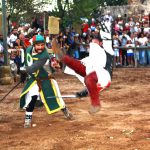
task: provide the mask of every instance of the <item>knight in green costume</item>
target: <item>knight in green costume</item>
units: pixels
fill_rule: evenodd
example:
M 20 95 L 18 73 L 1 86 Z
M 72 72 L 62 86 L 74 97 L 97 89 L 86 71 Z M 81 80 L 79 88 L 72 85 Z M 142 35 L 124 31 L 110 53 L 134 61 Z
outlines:
M 24 127 L 31 127 L 32 115 L 35 106 L 36 100 L 41 99 L 49 115 L 50 114 L 60 111 L 61 109 L 67 119 L 72 119 L 72 114 L 68 111 L 62 98 L 60 98 L 61 96 L 57 83 L 49 74 L 43 67 L 47 61 L 48 60 L 50 60 L 49 54 L 45 48 L 45 41 L 43 36 L 39 35 L 35 35 L 32 39 L 33 43 L 33 46 L 31 46 L 26 49 L 24 62 L 21 62 L 25 65 L 21 69 L 21 80 L 23 83 L 26 79 L 26 75 L 28 75 L 28 78 L 24 88 L 20 97 L 20 108 L 24 108 L 26 110 L 25 115 L 25 120 Z M 54 98 L 49 99 L 50 96 L 53 96 Z

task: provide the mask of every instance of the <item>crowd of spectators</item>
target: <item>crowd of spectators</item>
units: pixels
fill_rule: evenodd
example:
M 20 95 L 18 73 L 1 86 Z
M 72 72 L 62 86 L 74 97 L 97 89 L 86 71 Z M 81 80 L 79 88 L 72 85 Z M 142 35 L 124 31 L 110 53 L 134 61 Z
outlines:
M 115 18 L 111 16 L 109 11 L 104 15 L 103 20 L 105 23 L 106 28 L 107 26 L 108 31 L 112 32 L 112 42 L 115 54 L 114 59 L 114 66 L 131 67 L 135 66 L 135 58 L 139 65 L 150 65 L 150 29 L 149 14 L 145 13 L 141 18 L 136 19 L 131 16 L 125 19 L 119 15 Z M 77 59 L 81 59 L 88 56 L 89 48 L 89 44 L 92 38 L 99 38 L 100 25 L 96 18 L 81 18 L 82 22 L 81 27 L 81 32 L 79 33 L 73 28 L 66 27 L 65 31 L 61 31 L 57 36 L 57 40 L 63 52 Z M 26 23 L 23 25 L 10 26 L 10 30 L 7 39 L 8 49 L 10 60 L 16 64 L 17 69 L 17 73 L 19 73 L 19 67 L 21 63 L 20 53 L 20 49 L 24 50 L 30 45 L 32 45 L 32 39 L 33 35 L 38 34 L 42 34 L 45 38 L 47 49 L 51 50 L 52 45 L 51 44 L 52 39 L 54 35 L 49 34 L 49 31 L 47 30 L 44 31 L 42 25 L 37 22 L 36 18 L 32 18 L 31 23 Z M 4 61 L 4 56 L 3 39 L 0 35 L 0 65 L 3 65 Z M 140 50 L 135 51 L 130 47 L 136 47 L 141 47 Z M 143 46 L 149 46 L 149 49 L 144 49 Z M 123 48 L 126 47 L 126 49 Z
M 130 66 L 128 67 L 134 66 L 135 60 L 135 58 L 138 63 L 138 65 L 143 65 L 141 66 L 150 65 L 150 48 L 148 49 L 144 49 L 144 47 L 149 46 L 150 46 L 150 24 L 149 19 L 150 21 L 149 15 L 150 14 L 146 13 L 140 18 L 133 18 L 131 15 L 127 20 L 123 20 L 123 19 L 120 14 L 117 17 L 114 21 L 114 26 L 113 43 L 115 55 L 115 65 L 118 66 Z M 141 48 L 139 49 L 136 51 L 135 51 L 130 47 L 137 47 Z M 126 47 L 126 49 L 120 48 L 117 47 Z

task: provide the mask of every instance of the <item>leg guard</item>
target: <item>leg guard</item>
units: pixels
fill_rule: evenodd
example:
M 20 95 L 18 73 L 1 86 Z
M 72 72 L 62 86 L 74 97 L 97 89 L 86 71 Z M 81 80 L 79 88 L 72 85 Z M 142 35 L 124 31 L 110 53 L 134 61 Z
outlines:
M 35 106 L 35 104 L 37 100 L 37 95 L 33 96 L 32 95 L 32 100 L 31 101 L 26 109 L 26 113 L 25 118 L 24 128 L 28 128 L 31 127 L 32 118 L 32 114 Z
M 66 55 L 62 58 L 62 61 L 69 67 L 75 71 L 75 72 L 84 77 L 85 75 L 86 77 L 86 68 L 85 67 L 80 61 L 70 57 Z
M 99 89 L 98 91 L 97 84 L 98 80 L 97 77 L 96 72 L 93 72 L 91 73 L 85 77 L 85 83 L 87 87 L 91 100 L 92 107 L 93 106 L 100 106 L 99 93 Z
M 28 128 L 31 127 L 32 117 L 32 112 L 26 112 L 24 126 L 24 128 Z

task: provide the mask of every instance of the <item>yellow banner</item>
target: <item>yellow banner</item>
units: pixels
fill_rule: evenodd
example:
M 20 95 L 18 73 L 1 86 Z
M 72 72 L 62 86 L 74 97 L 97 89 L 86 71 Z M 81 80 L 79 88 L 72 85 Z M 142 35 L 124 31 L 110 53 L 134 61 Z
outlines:
M 53 16 L 51 16 L 49 17 L 48 26 L 49 34 L 59 34 L 59 20 L 61 19 Z

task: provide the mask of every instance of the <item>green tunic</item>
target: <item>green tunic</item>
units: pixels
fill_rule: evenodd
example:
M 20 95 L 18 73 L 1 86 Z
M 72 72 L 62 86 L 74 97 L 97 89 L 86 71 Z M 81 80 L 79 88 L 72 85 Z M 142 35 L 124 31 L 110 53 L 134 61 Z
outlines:
M 35 70 L 32 74 L 30 72 L 30 76 L 29 79 L 26 83 L 24 88 L 23 89 L 20 100 L 20 106 L 22 109 L 25 105 L 25 96 L 34 85 L 37 84 L 39 87 L 39 93 L 42 100 L 45 106 L 48 113 L 49 114 L 56 112 L 63 108 L 62 104 L 60 102 L 59 98 L 53 98 L 49 99 L 46 97 L 54 96 L 58 97 L 57 89 L 52 79 L 49 79 L 48 74 L 48 73 L 44 68 L 43 66 Z M 42 60 L 43 59 L 49 59 L 49 55 L 45 48 L 42 53 L 41 53 L 33 55 L 33 48 L 32 46 L 27 48 L 25 56 L 25 65 L 30 68 L 32 68 L 32 65 L 38 61 Z M 33 69 L 35 69 L 34 67 Z

